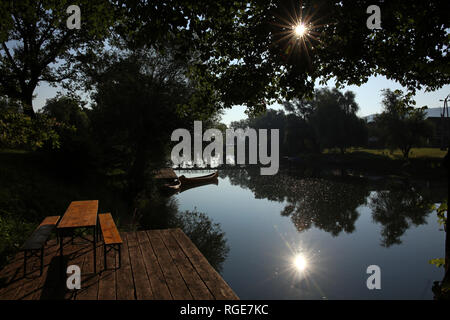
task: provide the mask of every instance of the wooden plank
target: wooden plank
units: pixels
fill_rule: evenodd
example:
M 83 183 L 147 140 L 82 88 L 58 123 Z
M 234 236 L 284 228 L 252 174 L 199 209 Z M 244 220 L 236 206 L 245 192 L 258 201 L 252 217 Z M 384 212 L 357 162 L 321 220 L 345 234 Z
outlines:
M 87 201 L 75 201 L 71 202 L 64 215 L 61 219 L 57 227 L 58 228 L 67 228 L 88 227 L 97 225 L 98 200 L 89 200 Z
M 39 271 L 36 270 L 35 263 L 36 258 L 35 257 L 28 259 L 27 268 L 27 275 L 26 279 L 23 275 L 23 270 L 20 277 L 15 277 L 13 280 L 12 278 L 7 290 L 3 291 L 0 296 L 0 300 L 16 300 L 23 296 L 24 292 L 27 282 L 31 282 L 39 276 Z M 23 261 L 18 268 L 23 268 Z
M 50 225 L 56 225 L 58 222 L 60 218 L 60 216 L 47 216 L 41 223 L 39 226 Z
M 127 241 L 130 259 L 131 267 L 133 275 L 135 291 L 136 295 L 136 299 L 141 300 L 148 300 L 153 299 L 153 295 L 145 266 L 143 260 L 141 252 L 137 241 L 135 232 L 131 232 L 127 234 Z
M 157 232 L 153 230 L 148 230 L 147 234 L 162 270 L 167 284 L 173 298 L 177 300 L 186 300 L 184 299 L 193 300 L 192 296 L 177 268 L 164 243 Z
M 41 279 L 40 288 L 35 294 L 32 299 L 50 300 L 61 299 L 65 299 L 67 294 L 66 281 L 67 277 L 65 273 L 67 265 L 71 265 L 70 257 L 73 253 L 77 251 L 78 247 L 69 243 L 65 245 L 65 253 L 64 257 L 63 266 L 61 266 L 61 258 L 59 254 L 58 246 L 54 246 L 57 251 L 53 257 L 49 265 L 45 275 L 45 279 Z
M 117 300 L 135 300 L 135 293 L 134 286 L 131 269 L 130 261 L 127 242 L 125 240 L 122 246 L 122 263 L 121 268 L 116 271 L 116 275 L 117 287 L 116 291 L 117 293 Z M 126 239 L 126 233 L 121 233 L 122 239 Z
M 114 252 L 116 251 L 111 251 L 107 253 L 107 259 L 108 259 L 107 263 L 109 269 L 107 270 L 102 269 L 99 280 L 99 287 L 98 300 L 116 300 L 116 272 L 115 267 L 116 269 L 117 265 L 116 259 L 119 255 Z M 103 258 L 103 250 L 102 252 L 102 260 Z
M 215 299 L 195 270 L 174 237 L 172 235 L 173 230 L 157 230 L 163 240 L 174 262 L 187 285 L 189 290 L 191 294 L 194 299 L 203 300 L 211 300 Z
M 208 288 L 214 295 L 215 299 L 222 300 L 236 300 L 238 297 L 206 259 L 188 237 L 183 233 L 181 229 L 174 229 L 172 233 L 190 261 Z
M 152 289 L 154 297 L 153 298 L 157 300 L 171 300 L 172 298 L 168 287 L 161 269 L 146 232 L 144 231 L 138 231 L 137 234 L 138 243 L 140 247 L 142 253 L 143 259 L 147 272 Z
M 88 259 L 92 259 L 92 246 L 90 243 L 86 243 L 81 248 L 78 244 L 78 250 L 74 251 L 71 256 L 71 260 L 70 264 L 76 265 L 80 267 L 80 271 L 85 269 L 84 265 L 87 260 Z M 71 299 L 75 300 L 78 292 L 78 288 L 73 290 L 67 290 L 66 292 L 65 299 Z M 81 287 L 83 288 L 83 283 L 81 283 Z
M 6 300 L 13 299 L 16 292 L 21 285 L 20 280 L 23 276 L 23 252 L 18 252 L 15 257 L 10 264 L 3 269 L 1 273 L 1 277 L 3 278 L 5 283 L 5 287 L 0 288 L 0 300 Z
M 81 290 L 77 291 L 75 299 L 78 300 L 96 300 L 98 296 L 98 273 L 93 273 L 93 249 L 88 252 L 83 265 L 82 269 L 81 286 Z M 99 271 L 99 266 L 101 258 L 100 251 L 101 248 L 99 243 L 97 243 L 97 271 Z M 93 244 L 88 244 L 92 248 Z
M 102 234 L 104 242 L 108 245 L 113 244 L 118 244 L 122 243 L 122 240 L 113 219 L 110 213 L 102 213 L 104 214 L 99 214 L 99 220 Z

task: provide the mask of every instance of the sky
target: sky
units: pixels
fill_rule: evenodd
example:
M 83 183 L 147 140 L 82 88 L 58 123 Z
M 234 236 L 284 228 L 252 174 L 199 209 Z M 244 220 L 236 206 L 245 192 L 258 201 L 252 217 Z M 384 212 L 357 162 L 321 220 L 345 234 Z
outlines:
M 362 117 L 381 112 L 382 110 L 381 100 L 382 102 L 381 90 L 389 88 L 389 89 L 394 90 L 399 89 L 406 93 L 407 90 L 398 83 L 381 76 L 373 77 L 369 78 L 368 82 L 360 86 L 347 86 L 340 90 L 343 91 L 352 90 L 356 95 L 355 99 L 359 106 L 358 116 Z M 443 99 L 450 94 L 450 85 L 446 85 L 440 89 L 433 92 L 426 92 L 423 90 L 417 91 L 414 98 L 416 102 L 416 107 L 428 106 L 428 108 L 443 107 L 443 102 L 438 100 Z M 246 108 L 243 106 L 236 106 L 231 109 L 227 109 L 221 120 L 227 125 L 231 122 L 247 118 L 244 112 Z M 275 109 L 283 109 L 283 106 L 276 104 L 269 107 Z M 328 82 L 327 86 L 331 88 L 334 87 L 334 82 Z M 316 87 L 320 88 L 321 86 Z
M 388 88 L 392 90 L 400 89 L 406 92 L 406 89 L 397 83 L 384 77 L 378 76 L 369 78 L 368 82 L 360 86 L 347 86 L 342 89 L 344 91 L 350 90 L 356 93 L 356 101 L 360 108 L 358 114 L 361 117 L 382 112 L 382 107 L 381 102 L 382 98 L 380 90 Z M 425 92 L 425 90 L 417 91 L 415 98 L 417 108 L 425 105 L 431 108 L 442 107 L 444 102 L 438 101 L 450 94 L 450 85 L 447 85 L 436 91 L 432 92 Z M 34 100 L 34 109 L 37 110 L 44 106 L 47 99 L 55 97 L 59 89 L 51 87 L 47 83 L 42 83 L 35 91 L 36 96 Z M 245 106 L 236 106 L 226 110 L 222 118 L 222 122 L 228 125 L 232 122 L 247 118 L 244 112 Z M 269 108 L 278 109 L 283 109 L 282 105 L 273 105 Z M 330 81 L 327 85 L 332 88 L 335 84 Z

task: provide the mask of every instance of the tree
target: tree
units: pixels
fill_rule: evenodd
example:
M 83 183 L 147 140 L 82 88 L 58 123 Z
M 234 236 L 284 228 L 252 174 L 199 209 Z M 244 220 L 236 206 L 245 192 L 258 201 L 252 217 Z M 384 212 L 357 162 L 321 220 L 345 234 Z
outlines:
M 200 3 L 186 10 L 179 1 L 186 20 L 190 21 L 189 28 L 182 29 L 194 36 L 188 42 L 200 52 L 201 61 L 194 65 L 193 69 L 217 89 L 226 108 L 236 104 L 246 104 L 250 111 L 260 112 L 270 102 L 307 96 L 313 93 L 316 80 L 325 81 L 334 77 L 339 84 L 359 85 L 366 82 L 371 75 L 382 75 L 399 82 L 412 91 L 423 86 L 430 91 L 450 82 L 449 59 L 447 53 L 449 21 L 447 15 L 448 5 L 441 1 L 424 2 L 419 0 L 406 2 L 394 1 L 379 3 L 382 14 L 382 29 L 374 31 L 366 28 L 367 7 L 373 3 L 369 1 L 340 0 L 328 1 L 307 0 L 299 1 L 253 1 L 235 2 L 228 8 L 220 1 L 209 4 Z M 297 39 L 292 27 L 299 22 L 295 17 L 302 17 L 308 31 L 303 39 Z
M 166 157 L 169 153 L 171 132 L 177 128 L 188 128 L 192 125 L 198 110 L 191 109 L 191 113 L 178 112 L 180 106 L 189 105 L 196 91 L 190 84 L 185 75 L 186 66 L 183 61 L 172 55 L 169 48 L 164 52 L 159 52 L 155 50 L 138 50 L 132 53 L 117 55 L 107 55 L 104 60 L 109 62 L 102 68 L 95 68 L 89 72 L 92 77 L 88 80 L 93 84 L 94 90 L 93 98 L 94 102 L 90 116 L 94 136 L 101 151 L 102 167 L 106 174 L 114 170 L 123 172 L 128 191 L 132 197 L 145 190 L 150 180 L 152 170 L 165 165 Z M 215 116 L 204 111 L 203 116 Z
M 81 30 L 69 29 L 66 24 L 69 15 L 66 11 L 72 1 L 46 0 L 41 1 L 25 0 L 23 1 L 2 1 L 0 5 L 1 11 L 0 26 L 0 93 L 21 101 L 24 113 L 33 118 L 35 114 L 33 107 L 33 93 L 38 84 L 43 81 L 53 84 L 60 84 L 67 79 L 75 79 L 78 75 L 75 68 L 81 56 L 90 51 L 97 45 L 99 45 L 108 32 L 113 20 L 114 9 L 108 0 L 95 1 L 82 0 L 76 2 L 81 10 Z
M 400 90 L 391 91 L 389 88 L 382 91 L 383 98 L 382 103 L 384 107 L 384 111 L 379 115 L 374 118 L 377 125 L 381 130 L 382 138 L 391 149 L 399 148 L 402 152 L 404 159 L 408 158 L 410 151 L 413 146 L 419 146 L 425 139 L 431 135 L 432 128 L 425 120 L 425 112 L 426 106 L 419 108 L 414 108 L 415 103 L 412 99 L 411 94 L 405 94 Z
M 38 115 L 33 119 L 25 114 L 11 110 L 2 110 L 0 113 L 0 148 L 23 149 L 35 150 L 41 148 L 47 143 L 54 149 L 60 147 L 60 138 L 58 134 L 59 127 L 65 127 L 65 126 L 56 122 L 55 120 L 44 115 Z
M 188 64 L 190 77 L 196 79 L 198 95 L 202 97 L 211 92 L 221 102 L 220 107 L 230 107 L 237 104 L 245 104 L 250 112 L 264 110 L 270 102 L 312 95 L 316 80 L 335 78 L 339 84 L 363 84 L 370 76 L 380 74 L 397 81 L 412 90 L 423 86 L 431 91 L 450 82 L 449 58 L 446 52 L 449 24 L 446 3 L 438 0 L 426 2 L 419 0 L 405 2 L 393 1 L 380 3 L 382 15 L 382 29 L 374 31 L 366 27 L 368 0 L 342 0 L 266 1 L 262 0 L 240 1 L 193 1 L 187 0 L 164 1 L 156 5 L 150 1 L 139 0 L 125 1 L 78 1 L 82 13 L 81 30 L 67 30 L 66 25 L 68 1 L 45 0 L 41 1 L 3 1 L 0 34 L 1 50 L 0 75 L 3 94 L 22 100 L 26 114 L 33 116 L 32 97 L 36 85 L 41 81 L 60 83 L 65 79 L 77 78 L 78 62 L 83 62 L 96 54 L 96 49 L 107 34 L 110 45 L 115 45 L 115 40 L 122 38 L 124 46 L 132 51 L 147 45 L 163 45 L 168 42 L 177 41 L 177 54 L 182 55 L 188 52 L 196 52 L 196 58 Z M 300 22 L 293 17 L 301 17 L 307 28 L 304 39 L 297 39 L 292 27 Z
M 47 115 L 56 119 L 57 121 L 66 123 L 66 124 L 75 126 L 78 129 L 83 130 L 87 130 L 89 126 L 89 120 L 86 111 L 80 106 L 80 102 L 73 98 L 66 96 L 59 95 L 55 97 L 47 100 L 46 103 L 41 112 Z
M 90 120 L 88 114 L 90 110 L 82 107 L 82 103 L 78 100 L 69 96 L 59 95 L 54 98 L 48 99 L 45 105 L 37 114 L 47 116 L 64 125 L 57 128 L 57 132 L 60 140 L 60 148 L 51 150 L 48 150 L 56 160 L 55 165 L 61 164 L 66 170 L 70 169 L 79 173 L 81 173 L 86 169 L 95 167 L 97 161 L 96 159 L 98 155 L 96 151 L 98 149 L 95 142 L 92 138 L 92 129 Z
M 339 148 L 344 154 L 346 147 L 364 145 L 367 140 L 367 129 L 364 121 L 356 116 L 359 107 L 355 100 L 355 96 L 353 92 L 349 91 L 342 93 L 336 88 L 331 90 L 327 88 L 323 88 L 315 91 L 314 95 L 312 99 L 298 99 L 291 103 L 284 104 L 288 109 L 293 111 L 305 118 L 313 129 L 316 140 L 321 149 L 326 148 Z

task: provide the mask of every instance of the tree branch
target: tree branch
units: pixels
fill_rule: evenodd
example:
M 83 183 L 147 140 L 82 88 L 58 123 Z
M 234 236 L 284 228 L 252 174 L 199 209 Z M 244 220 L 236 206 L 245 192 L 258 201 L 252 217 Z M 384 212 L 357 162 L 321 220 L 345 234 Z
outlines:
M 16 72 L 20 74 L 21 72 L 21 71 L 17 66 L 14 60 L 14 59 L 11 54 L 5 42 L 2 42 L 2 46 L 6 54 L 8 59 L 12 65 Z

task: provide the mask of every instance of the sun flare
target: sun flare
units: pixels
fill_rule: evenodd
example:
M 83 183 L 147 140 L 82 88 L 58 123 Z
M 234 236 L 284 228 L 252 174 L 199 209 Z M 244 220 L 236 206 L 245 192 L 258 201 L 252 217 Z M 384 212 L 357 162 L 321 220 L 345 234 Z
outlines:
M 302 23 L 301 23 L 294 27 L 295 34 L 299 37 L 304 37 L 308 30 L 306 26 Z
M 307 262 L 304 256 L 300 254 L 299 254 L 295 256 L 294 260 L 294 264 L 295 268 L 299 271 L 304 271 L 307 267 Z
M 280 5 L 274 13 L 275 20 L 272 22 L 276 31 L 274 32 L 273 45 L 279 47 L 282 59 L 286 61 L 295 61 L 296 57 L 306 58 L 311 64 L 310 55 L 316 45 L 320 40 L 321 29 L 324 25 L 320 23 L 321 18 L 319 15 L 320 6 L 316 4 L 303 5 L 303 0 L 299 1 L 301 2 L 290 7 L 282 5 Z M 291 60 L 291 55 L 294 58 Z

